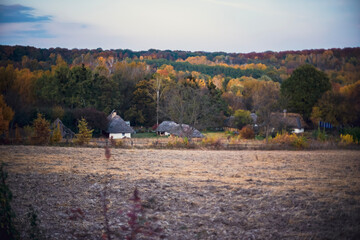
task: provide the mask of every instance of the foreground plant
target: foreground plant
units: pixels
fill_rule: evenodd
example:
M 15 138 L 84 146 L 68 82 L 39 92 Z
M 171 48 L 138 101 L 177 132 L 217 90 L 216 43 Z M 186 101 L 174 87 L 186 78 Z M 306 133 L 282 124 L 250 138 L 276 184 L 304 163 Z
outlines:
M 139 193 L 137 188 L 135 188 L 132 198 L 130 200 L 133 202 L 127 215 L 129 219 L 128 222 L 128 227 L 123 227 L 122 230 L 127 231 L 128 231 L 128 235 L 127 233 L 126 238 L 128 240 L 135 240 L 138 235 L 140 234 L 148 237 L 155 236 L 162 231 L 160 227 L 154 228 L 152 227 L 150 222 L 148 222 L 145 213 L 144 209 L 141 203 L 141 198 L 139 197 Z
M 13 219 L 14 221 L 15 215 L 15 214 L 12 209 L 10 203 L 12 199 L 12 193 L 7 184 L 6 185 L 6 181 L 8 174 L 4 170 L 4 163 L 1 163 L 0 168 L 0 223 L 0 239 L 17 239 L 17 232 L 14 226 Z
M 157 227 L 153 227 L 153 223 L 149 221 L 146 217 L 144 209 L 142 205 L 140 196 L 137 188 L 134 189 L 133 195 L 130 199 L 131 203 L 128 210 L 122 210 L 118 211 L 118 217 L 125 222 L 126 221 L 127 225 L 123 224 L 120 224 L 120 228 L 121 232 L 113 231 L 110 225 L 108 208 L 107 204 L 108 198 L 107 200 L 108 186 L 109 182 L 108 181 L 109 177 L 107 173 L 105 184 L 103 191 L 101 195 L 101 200 L 103 212 L 104 222 L 104 228 L 102 236 L 102 240 L 112 240 L 113 235 L 119 239 L 133 240 L 137 239 L 137 236 L 140 235 L 148 237 L 156 236 L 161 232 L 161 228 Z M 105 156 L 107 164 L 111 156 L 111 149 L 106 144 L 105 149 Z

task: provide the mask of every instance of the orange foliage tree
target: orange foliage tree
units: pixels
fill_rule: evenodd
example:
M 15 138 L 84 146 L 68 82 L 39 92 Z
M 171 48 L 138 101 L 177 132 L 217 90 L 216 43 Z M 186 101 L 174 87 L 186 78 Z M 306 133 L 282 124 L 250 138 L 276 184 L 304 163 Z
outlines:
M 8 132 L 9 126 L 10 121 L 13 119 L 14 113 L 14 112 L 6 103 L 3 96 L 1 94 L 0 96 L 0 135 L 5 134 Z

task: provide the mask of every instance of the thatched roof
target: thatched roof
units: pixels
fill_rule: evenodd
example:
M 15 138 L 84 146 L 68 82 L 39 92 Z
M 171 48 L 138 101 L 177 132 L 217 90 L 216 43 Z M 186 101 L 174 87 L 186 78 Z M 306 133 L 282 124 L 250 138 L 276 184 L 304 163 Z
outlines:
M 252 120 L 252 121 L 255 125 L 257 122 L 257 118 L 258 118 L 257 114 L 253 113 L 251 113 L 250 116 Z
M 131 127 L 127 125 L 125 121 L 113 111 L 107 118 L 109 123 L 108 122 L 108 127 L 107 132 L 110 133 L 134 133 L 134 131 Z
M 172 129 L 176 127 L 177 126 L 179 125 L 173 121 L 164 121 L 160 124 L 159 125 L 156 130 L 158 132 L 168 132 L 170 133 Z
M 204 136 L 201 132 L 194 128 L 186 124 L 182 124 L 182 125 L 176 123 L 172 121 L 163 121 L 158 127 L 156 130 L 158 132 L 167 132 L 173 135 L 180 136 L 178 137 L 183 137 L 188 136 L 192 138 L 203 138 Z
M 271 116 L 270 121 L 272 126 L 277 128 L 282 127 L 298 128 L 299 129 L 308 127 L 307 125 L 300 114 L 296 113 L 286 113 L 286 114 L 278 112 L 279 113 L 274 113 L 276 112 L 272 113 L 271 112 Z
M 201 132 L 194 128 L 189 126 L 189 125 L 184 124 L 183 123 L 181 127 L 179 124 L 171 130 L 171 134 L 181 137 L 185 137 L 188 136 L 192 138 L 203 138 L 204 136 Z
M 62 138 L 69 139 L 73 138 L 75 137 L 75 133 L 71 130 L 65 126 L 59 118 L 57 118 L 51 125 L 51 129 L 54 130 L 59 124 L 60 131 Z

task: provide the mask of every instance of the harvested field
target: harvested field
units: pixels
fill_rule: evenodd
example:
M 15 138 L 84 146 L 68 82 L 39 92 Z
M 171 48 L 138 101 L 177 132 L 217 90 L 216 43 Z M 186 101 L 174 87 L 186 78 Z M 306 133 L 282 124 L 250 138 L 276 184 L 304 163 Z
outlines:
M 162 232 L 153 238 L 178 239 L 360 239 L 360 151 L 213 151 L 191 150 L 112 149 L 112 155 L 109 161 L 104 156 L 104 148 L 75 148 L 20 146 L 0 146 L 1 159 L 7 163 L 6 169 L 9 174 L 8 183 L 13 193 L 12 205 L 17 217 L 17 226 L 23 239 L 27 238 L 28 227 L 27 212 L 30 204 L 37 210 L 43 236 L 49 239 L 100 239 L 104 230 L 104 219 L 101 195 L 106 183 L 107 189 L 108 216 L 111 230 L 121 234 L 121 227 L 127 223 L 119 209 L 126 210 L 135 187 L 139 190 L 142 203 L 149 221 L 161 227 Z M 75 216 L 73 209 L 81 209 L 82 214 Z M 150 239 L 146 237 L 138 239 Z

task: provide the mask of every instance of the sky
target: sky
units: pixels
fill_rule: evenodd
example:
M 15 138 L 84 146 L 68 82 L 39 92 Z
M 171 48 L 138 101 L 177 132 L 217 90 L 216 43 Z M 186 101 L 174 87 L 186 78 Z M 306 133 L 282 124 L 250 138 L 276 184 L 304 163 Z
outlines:
M 360 47 L 360 0 L 200 0 L 60 0 L 0 0 L 0 45 L 23 45 L 43 48 L 60 47 L 64 48 L 93 49 L 99 48 L 106 49 L 130 49 L 135 51 L 153 49 L 215 52 L 220 51 L 235 53 L 274 51 Z

